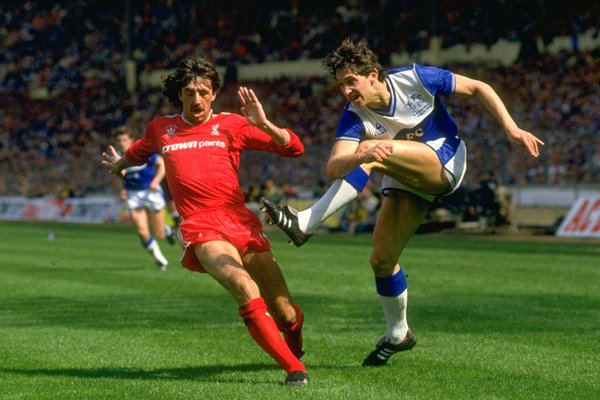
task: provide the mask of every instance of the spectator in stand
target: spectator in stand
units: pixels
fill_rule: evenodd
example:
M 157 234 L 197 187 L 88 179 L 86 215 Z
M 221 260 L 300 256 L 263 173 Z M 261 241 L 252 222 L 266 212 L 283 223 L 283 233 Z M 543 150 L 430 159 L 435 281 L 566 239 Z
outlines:
M 125 35 L 124 2 L 108 0 L 100 8 L 94 0 L 67 1 L 57 0 L 46 2 L 5 2 L 0 5 L 0 126 L 0 166 L 5 170 L 0 195 L 54 195 L 62 189 L 66 171 L 83 192 L 113 192 L 114 183 L 86 161 L 109 143 L 111 130 L 123 124 L 141 129 L 152 116 L 174 111 L 153 88 L 129 95 L 124 88 Z M 173 67 L 181 55 L 198 53 L 224 66 L 296 58 L 322 57 L 353 29 L 367 30 L 367 37 L 385 60 L 394 52 L 420 50 L 432 36 L 430 3 L 339 1 L 329 3 L 297 2 L 272 2 L 256 7 L 256 1 L 232 4 L 209 2 L 140 0 L 133 11 L 134 29 L 132 56 L 140 70 Z M 598 50 L 584 51 L 543 54 L 506 67 L 483 70 L 480 65 L 451 65 L 452 70 L 497 83 L 511 94 L 508 105 L 515 117 L 526 125 L 547 132 L 548 148 L 560 149 L 552 162 L 578 171 L 564 176 L 565 184 L 595 182 L 600 171 L 593 164 L 598 150 L 583 155 L 588 165 L 569 159 L 580 144 L 588 144 L 600 126 L 600 75 Z M 562 3 L 545 1 L 525 6 L 522 1 L 492 0 L 464 8 L 459 1 L 442 1 L 436 14 L 440 31 L 445 47 L 458 43 L 494 43 L 499 39 L 516 40 L 524 27 L 535 30 L 548 45 L 554 36 L 598 30 L 600 5 L 593 2 Z M 254 83 L 275 121 L 282 119 L 297 128 L 306 145 L 331 146 L 330 132 L 335 129 L 335 118 L 328 118 L 342 105 L 342 99 L 331 94 L 334 90 L 325 79 L 315 78 L 309 81 L 288 79 Z M 482 113 L 472 112 L 475 104 L 454 107 L 452 99 L 448 104 L 462 128 L 461 134 L 472 144 L 465 184 L 476 187 L 481 178 L 478 173 L 502 164 L 508 167 L 498 178 L 501 183 L 547 182 L 553 171 L 550 160 L 543 160 L 543 169 L 507 150 L 506 142 L 498 139 L 488 117 L 466 118 Z M 312 186 L 325 177 L 317 155 L 314 161 L 283 162 L 277 172 Z M 236 89 L 225 87 L 214 107 L 230 110 Z M 254 170 L 250 180 L 257 184 L 274 175 L 273 168 L 256 171 L 249 162 L 241 170 Z M 294 34 L 290 42 L 272 34 L 273 27 Z M 515 6 L 520 8 L 516 18 L 496 18 L 503 13 L 513 14 Z M 495 157 L 486 159 L 479 149 L 488 149 Z M 388 15 L 398 15 L 392 24 L 385 22 Z M 425 40 L 415 40 L 416 32 Z
M 269 178 L 261 185 L 260 190 L 259 198 L 266 196 L 273 198 L 275 202 L 279 202 L 283 197 L 282 189 L 277 185 L 273 179 Z

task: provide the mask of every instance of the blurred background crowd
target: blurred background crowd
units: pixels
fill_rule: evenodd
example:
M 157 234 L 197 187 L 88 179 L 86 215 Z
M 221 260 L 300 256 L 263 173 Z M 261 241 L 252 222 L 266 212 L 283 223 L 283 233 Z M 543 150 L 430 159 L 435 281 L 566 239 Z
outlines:
M 125 88 L 124 65 L 128 57 L 134 59 L 139 71 L 171 68 L 185 55 L 197 53 L 223 67 L 272 61 L 321 58 L 349 35 L 366 38 L 388 68 L 391 54 L 426 49 L 432 36 L 440 37 L 443 45 L 482 43 L 489 46 L 501 39 L 525 42 L 538 38 L 549 44 L 555 36 L 576 35 L 592 30 L 598 36 L 600 2 L 575 0 L 568 2 L 544 1 L 492 0 L 487 2 L 439 0 L 426 2 L 349 0 L 330 2 L 299 0 L 196 1 L 146 0 L 114 1 L 80 0 L 72 1 L 3 1 L 0 5 L 0 195 L 47 196 L 80 196 L 90 193 L 113 193 L 117 184 L 99 165 L 100 154 L 110 142 L 113 129 L 125 123 L 141 133 L 153 116 L 177 111 L 164 101 L 159 88 L 142 88 L 130 93 Z M 529 159 L 521 149 L 511 149 L 495 120 L 477 102 L 456 96 L 445 100 L 468 147 L 469 166 L 464 186 L 475 189 L 490 182 L 509 185 L 598 183 L 600 179 L 600 85 L 599 50 L 578 51 L 575 39 L 573 49 L 556 54 L 528 52 L 509 67 L 468 63 L 441 65 L 454 72 L 486 80 L 498 90 L 518 124 L 540 136 L 546 143 L 540 160 Z M 319 193 L 328 183 L 323 168 L 345 100 L 328 78 L 318 77 L 305 79 L 287 78 L 242 83 L 256 90 L 271 120 L 295 130 L 306 144 L 306 154 L 294 161 L 247 154 L 243 159 L 240 178 L 250 197 L 272 183 L 283 196 L 296 196 L 300 192 Z M 236 81 L 226 81 L 215 105 L 215 111 L 237 111 Z M 127 33 L 127 19 L 134 29 Z

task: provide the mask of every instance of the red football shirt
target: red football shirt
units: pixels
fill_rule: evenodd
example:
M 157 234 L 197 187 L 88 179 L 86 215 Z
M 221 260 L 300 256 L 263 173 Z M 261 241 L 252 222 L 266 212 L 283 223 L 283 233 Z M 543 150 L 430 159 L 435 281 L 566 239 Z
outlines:
M 244 205 L 245 198 L 238 179 L 239 160 L 241 151 L 247 149 L 259 150 L 276 153 L 288 157 L 299 157 L 304 151 L 304 146 L 296 135 L 289 129 L 290 141 L 284 146 L 280 146 L 266 133 L 248 123 L 245 117 L 238 114 L 221 113 L 211 115 L 204 123 L 195 126 L 190 124 L 179 115 L 159 117 L 153 120 L 146 129 L 144 137 L 131 145 L 125 155 L 128 162 L 138 165 L 144 163 L 152 153 L 157 153 L 164 157 L 167 183 L 179 212 L 185 220 L 203 210 L 235 205 Z

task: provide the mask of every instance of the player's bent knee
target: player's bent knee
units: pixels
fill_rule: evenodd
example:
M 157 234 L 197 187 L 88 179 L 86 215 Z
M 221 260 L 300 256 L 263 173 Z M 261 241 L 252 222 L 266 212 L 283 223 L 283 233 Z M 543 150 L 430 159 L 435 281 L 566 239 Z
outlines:
M 375 275 L 382 276 L 387 275 L 392 273 L 397 263 L 397 258 L 381 256 L 376 254 L 373 254 L 370 259 L 370 264 L 373 271 Z

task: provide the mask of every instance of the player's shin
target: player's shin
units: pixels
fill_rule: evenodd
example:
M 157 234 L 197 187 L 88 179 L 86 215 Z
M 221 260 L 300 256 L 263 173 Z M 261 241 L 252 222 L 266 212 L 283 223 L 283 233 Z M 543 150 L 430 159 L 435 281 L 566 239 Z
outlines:
M 306 372 L 305 367 L 291 351 L 286 343 L 280 334 L 276 324 L 267 311 L 267 308 L 263 298 L 259 297 L 239 308 L 239 314 L 243 319 L 250 334 L 257 344 L 275 360 L 288 374 L 294 371 L 301 371 Z
M 386 321 L 387 329 L 386 337 L 388 342 L 392 344 L 398 344 L 404 340 L 408 332 L 408 327 L 406 315 L 407 305 L 407 298 L 408 294 L 406 280 L 401 268 L 397 273 L 391 276 L 382 278 L 376 277 L 376 286 L 383 309 Z
M 304 315 L 302 309 L 298 305 L 294 304 L 293 306 L 295 310 L 296 314 L 296 321 L 293 325 L 289 326 L 285 326 L 282 324 L 277 324 L 279 331 L 283 333 L 284 340 L 294 355 L 299 359 L 304 355 L 303 346 L 303 339 L 302 330 L 304 319 Z
M 357 198 L 367 185 L 370 176 L 360 167 L 357 167 L 341 179 L 335 180 L 325 194 L 311 207 L 298 213 L 298 224 L 301 230 L 306 233 L 313 233 L 321 223 L 344 206 Z

